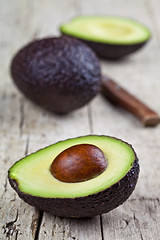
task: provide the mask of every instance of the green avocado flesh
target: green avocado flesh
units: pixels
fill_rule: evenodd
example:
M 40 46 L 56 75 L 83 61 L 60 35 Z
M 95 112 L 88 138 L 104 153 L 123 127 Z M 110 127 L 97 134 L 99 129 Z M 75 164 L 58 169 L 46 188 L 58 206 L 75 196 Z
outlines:
M 9 178 L 14 180 L 18 183 L 18 187 L 21 192 L 29 194 L 29 195 L 47 198 L 69 198 L 82 197 L 97 193 L 108 188 L 117 182 L 125 176 L 132 167 L 135 159 L 135 154 L 131 146 L 126 143 L 122 141 L 112 137 L 104 136 L 90 135 L 66 140 L 57 143 L 40 150 L 35 153 L 31 154 L 17 162 L 9 169 Z M 56 156 L 66 149 L 77 144 L 92 144 L 96 146 L 102 150 L 108 162 L 108 166 L 104 172 L 98 176 L 90 180 L 84 182 L 72 183 L 68 183 L 62 182 L 53 177 L 53 176 L 50 172 L 50 167 L 52 163 Z
M 146 27 L 139 23 L 133 20 L 125 18 L 120 17 L 102 16 L 81 16 L 73 19 L 68 23 L 61 25 L 60 28 L 61 32 L 65 34 L 79 38 L 85 40 L 96 42 L 113 44 L 117 44 L 124 45 L 141 43 L 147 41 L 150 37 L 150 31 Z

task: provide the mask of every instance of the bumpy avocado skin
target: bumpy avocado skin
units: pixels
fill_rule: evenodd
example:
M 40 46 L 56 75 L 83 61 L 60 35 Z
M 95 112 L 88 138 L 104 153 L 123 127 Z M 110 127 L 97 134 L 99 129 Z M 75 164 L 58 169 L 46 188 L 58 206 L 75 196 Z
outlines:
M 132 167 L 128 173 L 119 181 L 107 189 L 92 195 L 89 195 L 85 197 L 71 198 L 46 198 L 33 196 L 24 193 L 19 190 L 17 182 L 13 179 L 9 178 L 9 181 L 14 190 L 18 193 L 19 197 L 31 205 L 36 207 L 41 210 L 49 213 L 55 215 L 64 217 L 77 218 L 92 217 L 101 214 L 106 213 L 112 210 L 125 202 L 129 197 L 132 193 L 135 188 L 138 178 L 139 172 L 139 168 L 138 159 L 135 153 L 135 160 Z
M 17 86 L 25 96 L 37 104 L 50 111 L 58 113 L 65 113 L 81 107 L 87 103 L 97 94 L 100 89 L 101 82 L 100 77 L 100 68 L 98 60 L 93 51 L 87 46 L 80 41 L 71 37 L 66 36 L 62 36 L 58 38 L 49 38 L 35 41 L 29 44 L 20 50 L 13 59 L 11 66 L 11 74 L 14 81 Z
M 89 46 L 95 52 L 97 56 L 103 59 L 113 60 L 117 60 L 122 58 L 137 51 L 138 50 L 143 46 L 145 45 L 147 41 L 142 43 L 134 44 L 127 45 L 109 44 L 98 43 L 90 41 L 82 40 L 82 42 L 83 42 Z

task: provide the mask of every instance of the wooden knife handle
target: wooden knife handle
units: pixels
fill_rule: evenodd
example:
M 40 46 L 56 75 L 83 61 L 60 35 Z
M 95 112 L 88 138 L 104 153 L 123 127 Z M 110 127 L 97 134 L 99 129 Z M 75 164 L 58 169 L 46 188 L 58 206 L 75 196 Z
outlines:
M 144 126 L 156 126 L 159 122 L 160 124 L 160 119 L 159 115 L 145 104 L 139 100 L 134 96 L 128 92 L 114 81 L 104 76 L 102 78 L 102 93 L 108 100 L 114 104 L 118 105 L 124 108 L 135 115 L 136 117 L 140 119 Z

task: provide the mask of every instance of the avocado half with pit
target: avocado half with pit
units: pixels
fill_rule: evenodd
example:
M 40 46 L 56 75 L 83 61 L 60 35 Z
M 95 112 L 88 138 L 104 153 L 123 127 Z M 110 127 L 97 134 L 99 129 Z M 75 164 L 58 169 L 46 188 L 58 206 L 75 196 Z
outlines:
M 60 31 L 64 34 L 72 36 L 80 39 L 91 47 L 96 53 L 98 57 L 109 59 L 118 59 L 123 57 L 136 51 L 146 44 L 149 39 L 151 35 L 149 29 L 142 24 L 134 20 L 122 17 L 108 16 L 80 16 L 73 19 L 69 22 L 60 26 Z
M 130 196 L 134 189 L 137 182 L 139 171 L 139 166 L 136 154 L 131 145 L 117 138 L 107 136 L 89 135 L 87 136 L 79 137 L 59 142 L 31 154 L 15 163 L 9 170 L 8 175 L 10 184 L 24 201 L 37 208 L 44 211 L 58 216 L 75 218 L 86 217 L 90 217 L 108 212 L 122 204 Z

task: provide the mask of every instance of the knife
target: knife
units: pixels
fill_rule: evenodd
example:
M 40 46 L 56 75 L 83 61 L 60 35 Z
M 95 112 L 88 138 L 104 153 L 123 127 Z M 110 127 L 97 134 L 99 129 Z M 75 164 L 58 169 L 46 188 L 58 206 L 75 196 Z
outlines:
M 148 126 L 155 126 L 160 123 L 160 116 L 153 110 L 144 103 L 138 99 L 133 95 L 123 88 L 117 83 L 111 79 L 105 76 L 102 76 L 102 85 L 101 92 L 109 101 L 115 105 L 118 105 L 127 110 L 133 114 L 142 122 L 145 127 Z

